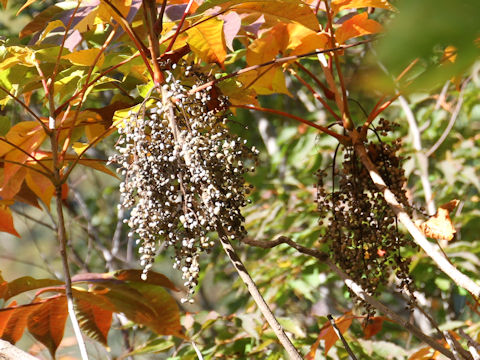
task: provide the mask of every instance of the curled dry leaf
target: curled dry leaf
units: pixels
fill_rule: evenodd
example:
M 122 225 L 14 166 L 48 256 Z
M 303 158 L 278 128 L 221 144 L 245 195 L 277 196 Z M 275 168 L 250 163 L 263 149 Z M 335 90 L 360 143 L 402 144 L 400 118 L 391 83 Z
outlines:
M 436 214 L 427 221 L 421 224 L 420 228 L 424 235 L 438 240 L 452 240 L 456 231 L 454 226 L 450 218 L 449 213 L 458 205 L 459 201 L 455 199 L 445 204 L 441 205 L 438 209 Z

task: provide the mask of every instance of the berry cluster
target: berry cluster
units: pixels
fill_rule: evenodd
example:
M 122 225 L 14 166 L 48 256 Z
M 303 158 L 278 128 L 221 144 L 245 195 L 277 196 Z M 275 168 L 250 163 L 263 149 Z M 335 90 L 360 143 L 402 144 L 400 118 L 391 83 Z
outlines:
M 227 106 L 227 99 L 219 94 L 217 89 L 209 88 L 195 92 L 195 88 L 210 79 L 190 66 L 173 67 L 166 72 L 166 82 L 159 91 L 156 98 L 152 95 L 146 100 L 138 113 L 130 113 L 130 117 L 124 121 L 124 127 L 118 130 L 121 135 L 116 147 L 118 154 L 110 160 L 117 163 L 125 179 L 119 187 L 124 199 L 121 206 L 132 209 L 128 224 L 138 237 L 139 251 L 144 272 L 141 278 L 145 279 L 156 255 L 159 241 L 163 241 L 175 250 L 174 268 L 181 269 L 189 293 L 193 294 L 198 281 L 200 253 L 211 249 L 215 244 L 211 236 L 220 226 L 232 238 L 243 238 L 246 233 L 240 208 L 246 205 L 250 188 L 245 183 L 244 174 L 252 170 L 258 150 L 246 146 L 246 141 L 231 135 L 226 125 L 227 119 L 224 113 Z
M 402 256 L 402 248 L 415 246 L 413 242 L 398 230 L 395 214 L 376 187 L 362 163 L 352 147 L 345 147 L 342 168 L 338 171 L 332 173 L 332 189 L 327 189 L 325 182 L 329 172 L 324 170 L 319 172 L 317 195 L 317 203 L 320 217 L 328 223 L 322 241 L 328 244 L 332 258 L 349 276 L 371 294 L 375 293 L 379 285 L 387 283 L 392 270 L 401 281 L 401 286 L 406 287 L 413 294 L 412 283 L 408 271 L 409 259 Z M 368 155 L 375 164 L 385 182 L 400 201 L 409 208 L 404 186 L 406 182 L 404 171 L 401 167 L 401 159 L 396 154 L 400 146 L 400 141 L 395 141 L 391 144 L 381 141 L 379 136 L 375 141 L 370 141 L 366 145 Z M 384 135 L 393 128 L 391 124 L 382 119 L 375 134 Z M 369 315 L 373 311 L 367 304 L 363 303 Z

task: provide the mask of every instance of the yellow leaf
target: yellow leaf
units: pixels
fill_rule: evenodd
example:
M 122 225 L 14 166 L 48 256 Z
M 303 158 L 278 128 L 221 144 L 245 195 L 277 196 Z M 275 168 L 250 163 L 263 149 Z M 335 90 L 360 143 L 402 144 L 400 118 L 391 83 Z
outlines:
M 226 55 L 226 46 L 223 34 L 223 21 L 215 18 L 196 25 L 187 31 L 188 36 L 187 41 L 193 51 L 203 60 L 207 62 L 215 62 L 221 64 L 225 61 Z
M 84 66 L 90 66 L 94 65 L 94 61 L 100 52 L 102 50 L 95 48 L 91 49 L 81 50 L 62 56 L 63 59 L 69 60 L 72 64 Z M 104 54 L 102 53 L 99 58 L 95 65 L 99 67 L 103 66 L 104 58 Z
M 251 89 L 255 90 L 257 94 L 264 95 L 279 93 L 283 93 L 291 96 L 291 95 L 286 87 L 284 74 L 281 68 L 277 66 L 264 67 L 265 68 L 247 72 L 238 76 L 238 80 L 243 84 L 246 89 Z
M 383 29 L 380 23 L 368 18 L 367 12 L 363 12 L 347 20 L 336 30 L 335 35 L 336 40 L 339 44 L 343 44 L 346 40 L 357 37 L 376 33 L 381 32 Z
M 72 144 L 72 146 L 73 150 L 79 155 L 83 153 L 85 149 L 87 149 L 89 145 L 88 143 L 87 143 L 76 142 Z
M 58 20 L 54 20 L 56 21 L 49 22 L 47 26 L 43 32 L 38 42 L 39 42 L 43 41 L 48 34 L 53 30 L 56 28 L 61 27 L 65 28 L 65 26 L 62 21 Z
M 390 4 L 387 0 L 332 0 L 331 7 L 335 14 L 342 10 L 368 7 L 372 7 L 381 8 L 392 11 L 396 11 L 396 8 Z
M 50 203 L 55 191 L 55 187 L 49 179 L 41 174 L 35 171 L 28 169 L 25 179 L 27 186 L 34 192 L 37 197 L 41 199 L 44 204 L 50 209 Z
M 0 71 L 5 70 L 13 66 L 18 64 L 30 67 L 35 66 L 35 52 L 31 49 L 27 47 L 13 46 L 7 48 L 8 53 L 13 55 L 6 58 L 0 63 Z

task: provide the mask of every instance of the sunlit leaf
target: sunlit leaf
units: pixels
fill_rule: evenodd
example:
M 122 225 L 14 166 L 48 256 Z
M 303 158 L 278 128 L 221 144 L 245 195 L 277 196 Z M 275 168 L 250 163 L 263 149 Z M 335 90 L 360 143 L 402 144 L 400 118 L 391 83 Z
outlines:
M 53 358 L 57 348 L 63 337 L 66 320 L 68 316 L 67 303 L 66 295 L 59 295 L 42 301 L 41 305 L 33 310 L 28 318 L 27 324 L 29 332 L 39 341 L 47 347 Z
M 432 238 L 440 240 L 452 240 L 456 231 L 454 226 L 450 218 L 449 213 L 458 205 L 459 201 L 457 200 L 453 200 L 439 207 L 436 214 L 427 221 L 421 224 L 420 228 L 425 235 Z
M 392 11 L 396 11 L 395 7 L 390 4 L 387 0 L 332 0 L 331 5 L 332 10 L 337 13 L 342 10 L 369 7 L 373 7 L 386 9 Z
M 15 311 L 0 311 L 0 338 L 1 338 L 8 323 L 10 319 L 14 312 Z M 3 308 L 5 310 L 16 306 L 17 305 L 16 301 L 12 301 L 9 305 Z
M 197 13 L 201 13 L 211 8 L 218 6 L 221 10 L 225 10 L 229 9 L 234 10 L 238 13 L 254 14 L 260 16 L 270 17 L 277 21 L 296 22 L 312 30 L 317 31 L 319 30 L 319 25 L 318 20 L 313 12 L 308 5 L 299 0 L 266 0 L 260 1 L 256 0 L 207 0 L 198 8 Z
M 177 303 L 164 288 L 164 286 L 175 289 L 174 285 L 163 275 L 150 271 L 146 281 L 140 279 L 141 271 L 133 270 L 120 270 L 119 272 L 103 274 L 84 274 L 76 276 L 71 280 L 77 283 L 84 282 L 95 284 L 90 289 L 89 293 L 78 291 L 78 296 L 87 301 L 92 301 L 91 296 L 94 296 L 94 303 L 103 309 L 124 314 L 129 319 L 137 323 L 148 327 L 159 334 L 183 337 L 180 321 L 180 315 Z
M 60 27 L 61 28 L 65 28 L 65 26 L 62 21 L 58 20 L 54 20 L 54 21 L 49 22 L 47 26 L 43 32 L 42 33 L 39 39 L 40 42 L 44 40 L 49 33 L 53 30 Z
M 102 52 L 100 55 L 101 49 L 95 48 L 89 49 L 81 50 L 62 56 L 63 59 L 69 60 L 72 64 L 84 66 L 91 66 L 95 64 L 98 67 L 102 67 L 105 57 Z M 100 54 L 98 61 L 94 63 L 95 58 Z
M 72 144 L 72 146 L 73 150 L 79 155 L 83 153 L 83 151 L 87 149 L 89 145 L 88 143 L 76 142 Z
M 341 44 L 345 43 L 346 40 L 357 37 L 367 35 L 373 34 L 383 31 L 382 25 L 374 20 L 368 18 L 367 12 L 364 12 L 356 15 L 342 23 L 342 24 L 335 32 L 335 37 L 338 43 Z
M 188 37 L 187 42 L 192 50 L 203 60 L 207 62 L 216 62 L 222 65 L 226 57 L 226 46 L 223 34 L 223 21 L 215 18 L 209 20 L 196 25 L 187 31 Z

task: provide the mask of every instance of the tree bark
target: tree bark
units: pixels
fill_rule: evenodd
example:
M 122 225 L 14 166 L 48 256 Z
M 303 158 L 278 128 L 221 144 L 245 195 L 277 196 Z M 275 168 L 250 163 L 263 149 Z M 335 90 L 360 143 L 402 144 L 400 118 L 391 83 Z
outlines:
M 6 341 L 2 340 L 0 340 L 0 360 L 38 360 L 38 358 L 31 355 L 27 353 Z

